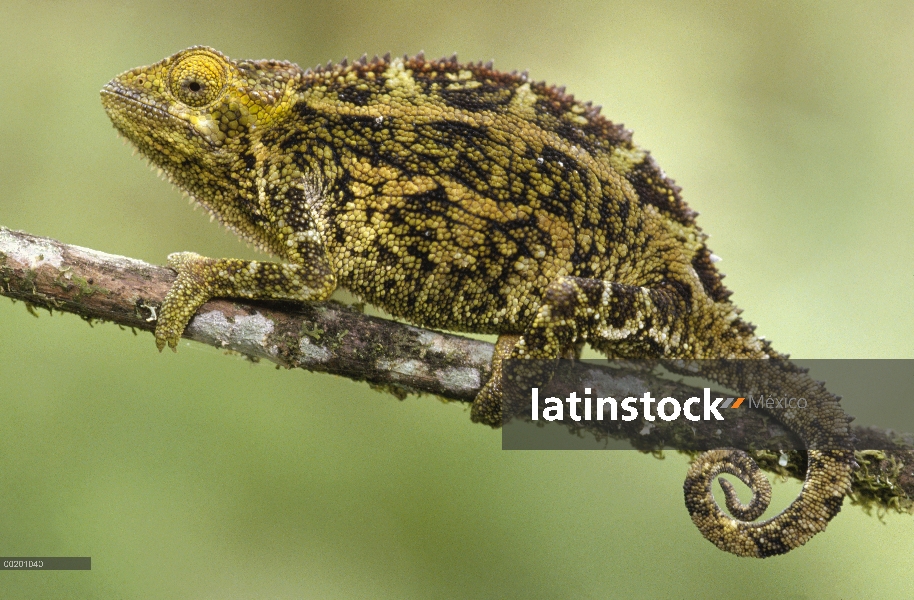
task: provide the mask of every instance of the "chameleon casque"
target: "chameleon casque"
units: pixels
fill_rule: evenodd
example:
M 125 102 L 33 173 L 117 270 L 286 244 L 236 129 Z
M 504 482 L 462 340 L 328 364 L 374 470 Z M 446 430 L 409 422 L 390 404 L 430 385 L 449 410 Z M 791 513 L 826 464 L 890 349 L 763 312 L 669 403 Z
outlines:
M 377 58 L 304 70 L 287 61 L 233 61 L 213 49 L 195 46 L 147 67 L 127 71 L 109 82 L 100 93 L 105 109 L 117 130 L 178 185 L 240 236 L 283 260 L 278 263 L 204 257 L 190 252 L 171 254 L 167 263 L 179 273 L 160 310 L 155 335 L 158 348 L 174 347 L 194 312 L 211 297 L 313 301 L 327 299 L 338 286 L 418 326 L 498 335 L 492 375 L 471 407 L 473 421 L 501 425 L 503 359 L 556 359 L 583 341 L 612 358 L 748 358 L 777 366 L 779 383 L 791 395 L 810 399 L 809 411 L 773 410 L 774 416 L 805 440 L 809 466 L 802 492 L 785 511 L 767 521 L 755 522 L 767 506 L 771 487 L 754 462 L 743 452 L 727 448 L 704 453 L 691 467 L 684 487 L 688 511 L 704 536 L 722 549 L 743 556 L 765 557 L 786 552 L 805 543 L 839 512 L 855 466 L 849 423 L 836 398 L 756 337 L 730 300 L 693 212 L 648 153 L 632 143 L 630 132 L 600 116 L 599 109 L 522 74 L 497 72 L 490 64 L 460 64 L 457 59 Z M 728 483 L 722 480 L 731 518 L 713 500 L 711 483 L 723 472 L 735 474 L 753 489 L 753 502 L 743 506 Z M 720 384 L 736 389 L 752 388 L 754 372 L 726 367 L 709 376 Z

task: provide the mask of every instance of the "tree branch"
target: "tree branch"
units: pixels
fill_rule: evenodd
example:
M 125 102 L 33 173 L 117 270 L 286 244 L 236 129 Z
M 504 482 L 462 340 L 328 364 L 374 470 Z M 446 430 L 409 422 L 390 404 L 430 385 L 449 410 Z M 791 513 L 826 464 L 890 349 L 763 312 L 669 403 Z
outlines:
M 490 374 L 492 344 L 446 333 L 436 332 L 362 314 L 358 309 L 332 302 L 291 304 L 211 300 L 200 309 L 183 334 L 186 338 L 288 367 L 333 374 L 368 383 L 402 398 L 408 393 L 426 393 L 461 402 L 471 402 Z M 175 277 L 173 270 L 124 257 L 116 256 L 0 227 L 0 295 L 24 301 L 31 312 L 36 307 L 73 313 L 89 321 L 102 320 L 145 331 L 154 330 L 156 312 Z M 872 428 L 854 427 L 862 470 L 857 473 L 852 499 L 868 508 L 914 512 L 914 437 Z M 739 411 L 738 418 L 727 418 L 756 449 L 755 457 L 764 469 L 802 479 L 805 472 L 802 456 L 791 456 L 785 467 L 783 457 L 772 444 L 773 421 L 759 411 Z M 674 439 L 673 432 L 660 423 L 646 437 L 638 431 L 627 430 L 607 435 L 627 439 L 638 449 L 658 451 L 664 439 Z M 633 377 L 653 380 L 647 385 L 675 390 L 678 397 L 689 397 L 694 391 L 682 384 L 654 378 L 641 372 L 622 373 L 608 372 L 607 377 Z M 694 433 L 697 446 L 722 444 L 719 431 L 698 427 Z

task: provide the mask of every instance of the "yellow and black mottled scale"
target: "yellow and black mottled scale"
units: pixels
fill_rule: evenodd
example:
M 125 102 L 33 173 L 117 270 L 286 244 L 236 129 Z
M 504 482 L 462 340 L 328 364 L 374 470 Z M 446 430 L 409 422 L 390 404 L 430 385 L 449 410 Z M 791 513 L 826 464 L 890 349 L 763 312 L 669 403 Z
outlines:
M 657 262 L 651 270 L 636 268 L 663 243 L 673 244 L 670 254 L 679 256 L 677 236 L 698 248 L 702 245 L 690 212 L 654 164 L 632 145 L 627 131 L 595 116 L 595 111 L 541 85 L 483 67 L 444 61 L 407 60 L 332 68 L 306 77 L 295 109 L 295 128 L 274 130 L 262 142 L 301 163 L 305 171 L 319 173 L 330 197 L 320 212 L 326 247 L 341 284 L 393 313 L 424 325 L 492 333 L 522 333 L 534 314 L 548 285 L 559 277 L 569 275 L 644 285 L 675 285 L 671 270 L 688 268 L 691 263 Z M 657 209 L 652 216 L 631 205 L 649 202 Z M 706 256 L 697 251 L 695 261 L 707 274 Z
M 213 49 L 197 47 L 118 76 L 102 89 L 102 101 L 115 127 L 174 182 L 239 234 L 285 261 L 278 263 L 207 258 L 186 251 L 168 257 L 179 276 L 160 309 L 156 345 L 174 347 L 191 316 L 212 296 L 319 301 L 341 286 L 398 316 L 424 326 L 499 334 L 493 372 L 473 406 L 473 419 L 496 426 L 502 422 L 502 359 L 556 358 L 583 340 L 612 357 L 769 359 L 792 396 L 803 392 L 818 409 L 799 415 L 776 410 L 776 416 L 806 440 L 810 466 L 803 492 L 786 511 L 768 521 L 752 524 L 767 504 L 764 479 L 750 459 L 736 450 L 721 450 L 699 457 L 686 479 L 686 505 L 702 533 L 719 547 L 743 556 L 777 555 L 804 543 L 838 513 L 854 467 L 847 418 L 832 395 L 787 363 L 738 316 L 692 212 L 647 152 L 633 144 L 630 133 L 559 89 L 483 65 L 416 58 L 360 60 L 305 71 L 291 63 L 276 61 L 232 61 Z M 728 507 L 740 520 L 725 515 L 711 497 L 711 483 L 721 471 L 735 474 L 754 487 L 756 498 L 747 508 L 728 492 Z M 760 374 L 722 366 L 709 375 L 725 386 L 748 389 Z

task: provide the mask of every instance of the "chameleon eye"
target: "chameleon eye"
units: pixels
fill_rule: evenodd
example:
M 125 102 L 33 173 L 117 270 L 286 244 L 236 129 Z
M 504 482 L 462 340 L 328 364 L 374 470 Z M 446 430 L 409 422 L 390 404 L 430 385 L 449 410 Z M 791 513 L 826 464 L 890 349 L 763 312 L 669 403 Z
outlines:
M 170 90 L 179 101 L 191 107 L 201 107 L 213 102 L 221 95 L 227 79 L 225 62 L 214 56 L 207 54 L 191 54 L 177 61 L 171 70 L 169 77 Z

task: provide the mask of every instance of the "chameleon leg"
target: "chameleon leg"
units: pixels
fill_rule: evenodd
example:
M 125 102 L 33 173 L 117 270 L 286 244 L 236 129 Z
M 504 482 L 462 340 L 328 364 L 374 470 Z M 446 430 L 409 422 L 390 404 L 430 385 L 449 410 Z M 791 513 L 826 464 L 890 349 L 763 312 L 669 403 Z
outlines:
M 162 303 L 155 332 L 156 344 L 160 351 L 167 345 L 175 349 L 185 327 L 200 306 L 213 297 L 225 297 L 255 299 L 304 301 L 326 299 L 336 287 L 335 279 L 328 269 L 300 265 L 230 259 L 217 259 L 207 258 L 191 252 L 172 253 L 168 258 L 168 265 L 178 272 L 178 276 Z
M 471 410 L 471 418 L 473 422 L 487 423 L 494 427 L 499 427 L 502 423 L 502 402 L 503 360 L 510 358 L 515 345 L 521 339 L 521 335 L 510 335 L 502 334 L 497 339 L 491 363 L 491 375 L 487 383 L 474 400 Z
M 678 315 L 681 309 L 673 295 L 669 293 L 594 279 L 563 277 L 549 285 L 534 319 L 521 336 L 501 336 L 496 346 L 492 376 L 474 401 L 471 418 L 498 428 L 502 423 L 506 389 L 520 390 L 545 384 L 551 377 L 559 357 L 574 354 L 578 342 L 587 338 L 594 330 L 617 346 L 629 357 L 658 357 L 671 352 Z M 525 371 L 521 362 L 513 362 L 510 376 L 504 372 L 502 361 L 509 359 L 535 359 L 536 366 Z

